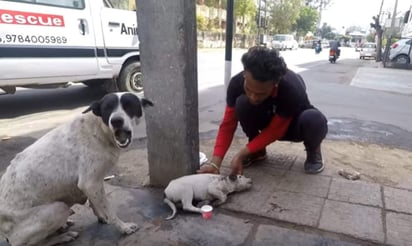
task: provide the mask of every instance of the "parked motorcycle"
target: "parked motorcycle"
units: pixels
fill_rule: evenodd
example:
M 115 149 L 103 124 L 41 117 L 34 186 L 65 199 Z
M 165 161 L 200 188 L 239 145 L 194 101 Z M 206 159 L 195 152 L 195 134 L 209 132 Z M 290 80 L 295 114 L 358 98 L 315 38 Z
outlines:
M 338 58 L 338 55 L 336 51 L 331 49 L 330 48 L 329 55 L 329 60 L 331 63 L 335 63 Z

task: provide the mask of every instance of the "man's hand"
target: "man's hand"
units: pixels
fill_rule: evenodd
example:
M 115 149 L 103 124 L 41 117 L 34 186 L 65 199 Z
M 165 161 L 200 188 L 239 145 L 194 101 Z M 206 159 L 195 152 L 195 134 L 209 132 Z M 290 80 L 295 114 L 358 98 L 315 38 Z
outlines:
M 203 164 L 199 170 L 197 170 L 198 175 L 199 174 L 204 173 L 219 174 L 219 170 L 217 169 L 213 166 L 207 163 L 204 164 L 204 166 Z
M 199 174 L 202 173 L 206 173 L 219 174 L 220 166 L 222 162 L 222 160 L 220 157 L 214 156 L 213 157 L 211 161 L 212 162 L 207 162 L 203 164 L 199 170 L 197 170 L 198 175 Z
M 231 162 L 231 175 L 234 175 L 243 174 L 243 161 L 248 157 L 249 153 L 249 152 L 248 148 L 244 147 L 234 156 Z

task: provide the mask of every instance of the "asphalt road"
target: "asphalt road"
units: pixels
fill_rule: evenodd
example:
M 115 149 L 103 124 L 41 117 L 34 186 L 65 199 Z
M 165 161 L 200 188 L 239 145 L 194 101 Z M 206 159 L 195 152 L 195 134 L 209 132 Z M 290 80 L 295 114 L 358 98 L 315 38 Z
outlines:
M 328 138 L 335 139 L 352 140 L 387 145 L 405 149 L 412 150 L 412 115 L 410 111 L 412 104 L 412 97 L 398 93 L 393 93 L 349 86 L 359 66 L 376 66 L 376 62 L 372 60 L 360 60 L 357 53 L 352 49 L 343 49 L 341 59 L 335 64 L 330 64 L 327 60 L 326 50 L 316 56 L 313 50 L 302 49 L 295 51 L 286 51 L 281 53 L 289 67 L 302 75 L 307 84 L 309 96 L 313 104 L 324 112 L 329 120 L 329 133 Z M 52 128 L 70 119 L 84 110 L 92 101 L 97 100 L 105 94 L 102 90 L 88 88 L 82 85 L 76 85 L 69 88 L 36 90 L 32 89 L 19 90 L 15 95 L 6 95 L 0 96 L 0 137 L 11 136 L 10 140 L 0 141 L 0 155 L 5 158 L 1 162 L 9 160 L 19 151 Z M 198 67 L 200 123 L 201 132 L 216 129 L 222 115 L 224 99 L 224 48 L 213 50 L 201 50 L 198 55 Z M 241 70 L 240 56 L 246 51 L 236 49 L 233 53 L 232 75 Z M 143 124 L 140 129 L 138 137 L 144 137 L 145 133 Z

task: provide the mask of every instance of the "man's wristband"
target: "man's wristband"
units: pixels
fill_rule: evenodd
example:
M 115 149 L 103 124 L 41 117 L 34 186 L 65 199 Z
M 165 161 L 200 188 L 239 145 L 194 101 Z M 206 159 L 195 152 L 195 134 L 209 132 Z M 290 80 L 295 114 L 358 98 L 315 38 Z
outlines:
M 207 164 L 213 167 L 217 170 L 219 171 L 220 168 L 214 163 L 212 162 L 211 162 L 207 163 Z

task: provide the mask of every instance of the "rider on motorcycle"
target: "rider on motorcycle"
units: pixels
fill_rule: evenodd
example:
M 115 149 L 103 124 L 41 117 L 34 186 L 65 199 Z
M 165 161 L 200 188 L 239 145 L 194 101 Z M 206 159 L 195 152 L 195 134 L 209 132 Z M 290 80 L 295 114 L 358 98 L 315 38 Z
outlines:
M 338 57 L 340 56 L 340 51 L 339 47 L 341 46 L 339 41 L 337 40 L 332 40 L 330 43 L 330 49 L 335 51 Z

